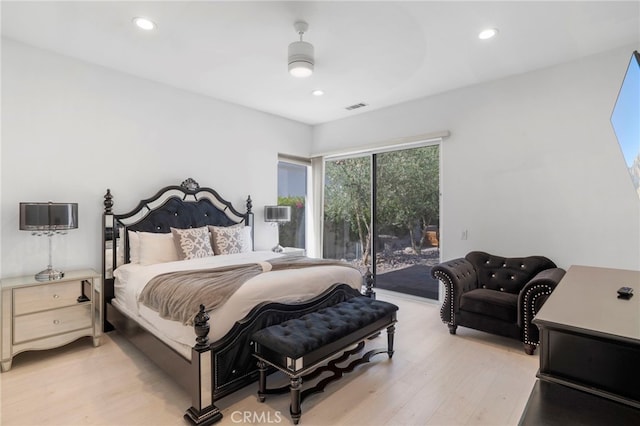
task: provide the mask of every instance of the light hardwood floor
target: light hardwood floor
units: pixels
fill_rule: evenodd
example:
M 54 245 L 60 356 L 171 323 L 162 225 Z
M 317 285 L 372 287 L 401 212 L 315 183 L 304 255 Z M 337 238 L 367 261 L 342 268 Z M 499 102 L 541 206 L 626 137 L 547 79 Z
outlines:
M 438 305 L 378 290 L 378 299 L 387 300 L 399 306 L 395 351 L 392 361 L 380 354 L 339 381 L 328 386 L 324 393 L 313 395 L 303 403 L 302 425 L 516 425 L 534 384 L 539 356 L 526 356 L 519 342 L 459 327 L 457 335 L 452 336 L 440 321 Z M 182 415 L 190 405 L 189 397 L 146 358 L 116 333 L 110 333 L 103 338 L 101 347 L 93 348 L 89 339 L 83 339 L 59 349 L 21 354 L 15 358 L 11 370 L 0 375 L 1 425 L 6 426 L 29 425 L 180 425 L 185 425 Z M 269 396 L 263 405 L 256 401 L 256 383 L 220 400 L 217 404 L 224 414 L 221 425 L 253 424 L 292 424 L 288 412 L 288 395 Z M 387 344 L 384 333 L 367 346 L 378 347 Z

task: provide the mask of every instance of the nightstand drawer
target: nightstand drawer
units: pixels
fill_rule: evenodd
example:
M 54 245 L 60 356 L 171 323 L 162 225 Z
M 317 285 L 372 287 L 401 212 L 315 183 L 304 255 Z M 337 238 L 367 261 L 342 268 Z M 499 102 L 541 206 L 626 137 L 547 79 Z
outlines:
M 91 304 L 82 304 L 80 305 L 26 315 L 14 318 L 14 328 L 13 343 L 15 344 L 31 340 L 85 328 L 91 328 L 92 324 L 91 311 Z
M 17 289 L 14 290 L 14 315 L 19 315 L 42 311 L 48 309 L 53 309 L 77 304 L 77 299 L 81 292 L 81 281 L 70 281 L 59 283 L 49 283 L 42 285 Z

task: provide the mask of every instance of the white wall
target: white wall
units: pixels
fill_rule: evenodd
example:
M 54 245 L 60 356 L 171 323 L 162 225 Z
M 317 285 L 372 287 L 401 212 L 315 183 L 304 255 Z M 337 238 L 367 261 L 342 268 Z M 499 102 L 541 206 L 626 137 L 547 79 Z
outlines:
M 640 269 L 640 203 L 627 172 L 609 118 L 632 51 L 639 46 L 631 46 L 582 60 L 481 85 L 458 90 L 314 127 L 312 153 L 323 153 L 408 136 L 444 130 L 451 130 L 451 137 L 443 141 L 441 235 L 443 260 L 461 256 L 472 250 L 482 250 L 505 256 L 544 254 L 564 268 L 576 264 L 632 269 Z M 468 229 L 468 240 L 461 240 L 461 232 Z
M 110 188 L 114 197 L 116 212 L 130 211 L 141 198 L 152 196 L 160 187 L 178 184 L 190 176 L 204 186 L 211 186 L 243 212 L 246 195 L 251 195 L 256 216 L 256 248 L 265 249 L 274 246 L 277 237 L 276 230 L 262 222 L 262 207 L 277 200 L 277 152 L 300 156 L 308 156 L 311 142 L 311 129 L 307 125 L 173 88 L 27 46 L 2 38 L 2 121 L 1 170 L 1 276 L 10 276 L 35 274 L 47 265 L 47 241 L 18 230 L 18 202 L 23 201 L 42 201 L 77 202 L 79 206 L 79 228 L 62 237 L 54 237 L 54 266 L 64 269 L 86 267 L 101 268 L 100 248 L 100 224 L 105 190 Z
M 574 264 L 640 269 L 640 203 L 631 184 L 608 119 L 633 46 L 549 69 L 451 92 L 321 125 L 311 130 L 309 126 L 123 74 L 2 39 L 2 117 L 0 209 L 0 276 L 32 274 L 47 266 L 47 241 L 18 230 L 18 202 L 23 201 L 67 201 L 79 203 L 80 228 L 55 239 L 54 265 L 66 269 L 85 267 L 100 268 L 99 242 L 103 194 L 108 187 L 115 196 L 115 211 L 129 210 L 140 198 L 152 195 L 159 187 L 179 183 L 188 176 L 217 190 L 240 208 L 249 193 L 255 202 L 257 248 L 268 248 L 275 244 L 275 230 L 262 222 L 262 206 L 277 199 L 277 152 L 306 157 L 311 152 L 335 151 L 391 139 L 449 129 L 452 136 L 443 142 L 443 182 L 442 229 L 443 259 L 458 257 L 475 248 L 503 255 L 545 254 L 564 267 Z M 460 232 L 469 229 L 469 240 L 460 240 Z

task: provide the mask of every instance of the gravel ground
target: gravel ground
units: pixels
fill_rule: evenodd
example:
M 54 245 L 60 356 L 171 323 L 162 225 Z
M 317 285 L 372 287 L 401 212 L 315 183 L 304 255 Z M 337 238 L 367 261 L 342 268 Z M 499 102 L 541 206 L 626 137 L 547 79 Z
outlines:
M 389 253 L 378 253 L 376 260 L 376 269 L 378 274 L 393 270 L 397 270 L 419 264 L 430 266 L 434 266 L 439 263 L 439 248 L 429 248 L 422 250 L 420 255 L 413 254 L 413 250 L 399 250 Z
M 386 251 L 377 254 L 376 261 L 376 270 L 377 274 L 403 269 L 418 264 L 429 266 L 436 266 L 439 262 L 439 250 L 437 247 L 427 248 L 422 250 L 420 255 L 415 254 L 411 248 L 402 250 Z M 364 272 L 367 269 L 362 265 L 362 259 L 351 261 L 348 262 Z

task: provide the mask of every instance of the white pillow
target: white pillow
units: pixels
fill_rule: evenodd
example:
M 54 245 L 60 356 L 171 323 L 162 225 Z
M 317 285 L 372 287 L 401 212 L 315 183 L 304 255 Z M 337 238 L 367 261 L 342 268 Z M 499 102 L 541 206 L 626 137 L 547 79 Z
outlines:
M 129 253 L 129 263 L 140 263 L 140 244 L 139 233 L 135 231 L 128 231 Z M 121 254 L 124 256 L 124 247 Z
M 140 245 L 139 256 L 140 254 L 140 264 L 145 265 L 175 261 L 179 260 L 172 233 L 154 233 L 140 232 L 138 233 Z
M 243 224 L 236 225 L 225 227 L 209 226 L 212 238 L 212 247 L 215 255 L 219 255 L 251 252 L 253 248 L 252 246 L 251 233 L 251 227 Z
M 178 229 L 174 228 L 170 228 L 172 233 L 177 253 L 180 259 L 181 260 L 208 257 L 214 255 L 211 245 L 211 237 L 207 225 L 199 228 Z
M 132 268 L 140 268 L 140 265 L 130 266 L 133 264 L 126 264 L 119 267 L 115 270 L 113 274 L 116 279 L 118 279 L 120 285 L 126 284 L 130 277 L 132 273 Z

